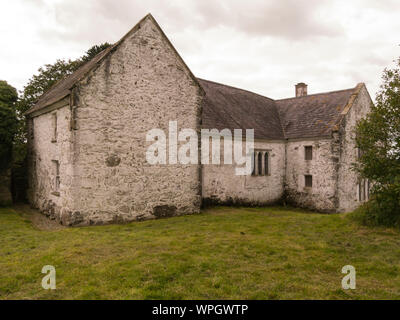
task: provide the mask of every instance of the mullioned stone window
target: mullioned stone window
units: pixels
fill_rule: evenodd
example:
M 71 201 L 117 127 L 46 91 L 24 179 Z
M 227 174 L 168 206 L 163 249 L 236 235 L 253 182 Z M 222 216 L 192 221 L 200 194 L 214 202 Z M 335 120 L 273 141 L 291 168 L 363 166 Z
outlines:
M 253 167 L 252 176 L 265 176 L 270 175 L 270 161 L 269 152 L 265 150 L 254 150 L 252 154 L 252 159 Z

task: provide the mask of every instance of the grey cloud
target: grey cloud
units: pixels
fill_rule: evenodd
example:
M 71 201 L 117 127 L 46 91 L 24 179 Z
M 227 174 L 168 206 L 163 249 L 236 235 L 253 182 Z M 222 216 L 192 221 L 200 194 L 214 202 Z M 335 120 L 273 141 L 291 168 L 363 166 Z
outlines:
M 40 32 L 42 38 L 53 41 L 82 41 L 87 42 L 112 41 L 116 41 L 131 28 L 145 15 L 150 12 L 155 13 L 157 19 L 176 30 L 175 25 L 184 24 L 185 16 L 181 8 L 166 1 L 159 1 L 155 0 L 141 1 L 119 0 L 121 1 L 95 0 L 81 1 L 75 0 L 70 1 L 48 4 L 49 10 L 59 28 L 49 30 L 44 28 Z
M 395 32 L 400 26 L 397 14 L 400 5 L 398 0 L 335 0 L 227 0 L 223 1 L 199 0 L 66 0 L 62 1 L 20 0 L 7 3 L 7 10 L 11 10 L 17 19 L 1 12 L 0 29 L 2 35 L 11 45 L 0 53 L 0 66 L 5 77 L 21 86 L 21 79 L 28 79 L 40 65 L 54 61 L 58 58 L 74 58 L 82 54 L 91 45 L 106 41 L 111 42 L 117 41 L 147 13 L 152 13 L 196 76 L 241 87 L 276 98 L 292 96 L 294 82 L 304 81 L 310 84 L 310 92 L 338 89 L 354 86 L 357 81 L 369 82 L 372 96 L 379 83 L 382 70 L 399 55 L 398 38 Z M 32 52 L 27 58 L 26 49 L 27 43 Z M 20 61 L 27 62 L 22 68 Z
M 196 0 L 188 0 L 181 2 L 149 0 L 145 1 L 136 1 L 124 0 L 118 1 L 98 0 L 80 1 L 75 0 L 71 1 L 59 2 L 47 4 L 49 15 L 53 15 L 59 28 L 51 30 L 47 29 L 41 29 L 41 36 L 45 39 L 55 41 L 60 38 L 64 41 L 93 41 L 97 42 L 107 36 L 115 40 L 126 32 L 142 17 L 150 11 L 163 26 L 168 26 L 168 33 L 179 32 L 187 28 L 195 28 L 203 31 L 212 28 L 220 26 L 232 28 L 241 33 L 246 33 L 250 36 L 262 36 L 279 37 L 294 40 L 298 40 L 318 36 L 336 36 L 343 33 L 343 27 L 338 24 L 332 24 L 320 15 L 320 11 L 328 2 L 324 0 L 309 0 L 305 1 L 293 0 L 268 1 L 256 0 L 251 2 L 235 0 L 226 1 Z
M 329 2 L 322 0 L 316 0 L 300 1 L 296 0 L 264 1 L 258 0 L 245 5 L 243 1 L 234 0 L 229 2 L 209 1 L 200 1 L 196 2 L 197 10 L 197 21 L 201 21 L 204 27 L 217 26 L 225 26 L 232 27 L 241 32 L 245 32 L 257 36 L 263 35 L 287 38 L 291 40 L 302 39 L 317 36 L 336 36 L 344 33 L 343 26 L 336 24 L 331 24 L 320 16 L 319 10 L 325 6 Z

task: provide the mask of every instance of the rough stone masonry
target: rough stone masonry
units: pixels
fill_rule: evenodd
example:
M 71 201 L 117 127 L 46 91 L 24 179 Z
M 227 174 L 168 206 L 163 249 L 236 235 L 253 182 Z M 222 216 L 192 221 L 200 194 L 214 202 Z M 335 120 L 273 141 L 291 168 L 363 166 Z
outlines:
M 64 225 L 91 225 L 166 217 L 200 212 L 201 203 L 222 203 L 262 205 L 284 200 L 296 205 L 329 212 L 352 210 L 367 198 L 367 189 L 351 169 L 351 163 L 358 159 L 352 136 L 355 123 L 367 113 L 372 102 L 364 84 L 359 84 L 354 88 L 307 96 L 307 86 L 302 83 L 296 89 L 297 96 L 289 99 L 275 100 L 247 91 L 196 78 L 176 51 L 153 17 L 149 13 L 119 41 L 96 56 L 71 75 L 56 84 L 38 100 L 37 104 L 27 112 L 29 156 L 29 199 L 32 206 Z M 254 129 L 255 142 L 252 154 L 255 166 L 252 175 L 236 176 L 232 165 L 224 164 L 217 165 L 185 164 L 149 165 L 145 156 L 148 146 L 145 137 L 149 130 L 156 128 L 168 131 L 169 121 L 176 121 L 180 127 L 192 129 L 199 133 L 201 129 Z

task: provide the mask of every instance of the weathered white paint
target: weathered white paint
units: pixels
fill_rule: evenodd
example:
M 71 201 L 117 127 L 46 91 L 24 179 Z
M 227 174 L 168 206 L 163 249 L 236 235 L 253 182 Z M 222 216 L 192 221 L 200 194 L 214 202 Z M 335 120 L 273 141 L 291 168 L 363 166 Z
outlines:
M 276 202 L 282 198 L 284 187 L 285 163 L 285 146 L 284 142 L 255 141 L 254 146 L 255 150 L 261 150 L 268 151 L 270 166 L 269 175 L 253 176 L 240 176 L 235 174 L 235 165 L 231 165 L 223 164 L 223 157 L 221 157 L 221 165 L 203 165 L 203 197 L 207 202 L 218 203 L 225 203 L 248 204 L 252 205 L 261 204 L 267 204 Z M 243 155 L 245 152 L 245 143 L 243 143 Z M 223 150 L 220 154 L 223 155 Z

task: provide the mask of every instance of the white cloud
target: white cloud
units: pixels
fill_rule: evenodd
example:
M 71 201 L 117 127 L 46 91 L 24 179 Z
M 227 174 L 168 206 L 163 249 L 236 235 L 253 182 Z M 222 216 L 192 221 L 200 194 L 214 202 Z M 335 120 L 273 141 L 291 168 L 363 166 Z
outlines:
M 122 0 L 118 1 L 106 0 L 19 0 L 7 2 L 0 13 L 0 33 L 3 45 L 0 55 L 0 77 L 20 89 L 41 65 L 54 62 L 58 58 L 75 58 L 81 55 L 93 44 L 117 41 L 149 11 L 153 14 L 195 75 L 207 79 L 240 87 L 275 98 L 293 96 L 295 82 L 308 82 L 310 93 L 353 87 L 358 82 L 365 82 L 373 97 L 378 88 L 382 70 L 400 55 L 398 33 L 400 22 L 396 15 L 400 8 L 400 2 L 393 0 L 380 1 L 376 0 L 331 1 L 319 0 L 288 0 L 274 1 L 258 0 L 246 1 L 232 0 L 223 2 L 207 0 L 143 1 Z

